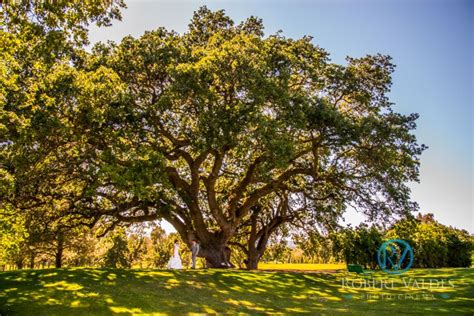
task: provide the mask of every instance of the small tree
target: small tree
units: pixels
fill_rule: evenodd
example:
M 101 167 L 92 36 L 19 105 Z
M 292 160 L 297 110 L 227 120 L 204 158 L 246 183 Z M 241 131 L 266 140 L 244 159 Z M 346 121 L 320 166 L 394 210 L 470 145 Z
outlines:
M 153 253 L 152 254 L 153 262 L 153 266 L 160 268 L 164 268 L 169 260 L 171 256 L 172 252 L 172 248 L 171 241 L 167 236 L 163 228 L 156 226 L 152 231 L 150 237 L 151 240 Z
M 389 239 L 398 238 L 407 241 L 413 249 L 414 253 L 414 261 L 413 266 L 419 268 L 459 267 L 469 267 L 471 264 L 471 253 L 473 248 L 470 235 L 467 231 L 445 226 L 435 220 L 433 214 L 429 213 L 424 215 L 420 214 L 414 219 L 404 219 L 397 222 L 386 232 L 385 237 Z
M 23 261 L 22 250 L 24 250 L 23 246 L 28 237 L 28 233 L 24 226 L 24 216 L 19 216 L 10 208 L 0 208 L 0 269 L 5 270 L 7 264 L 16 263 L 19 268 L 23 266 Z
M 112 247 L 108 250 L 106 254 L 106 258 L 104 264 L 105 267 L 116 268 L 129 268 L 132 266 L 128 260 L 129 256 L 129 250 L 127 245 L 127 241 L 124 229 L 121 229 L 116 232 L 114 232 L 110 238 L 112 242 Z
M 334 242 L 333 250 L 338 259 L 342 259 L 347 263 L 360 264 L 366 267 L 376 268 L 378 264 L 377 259 L 377 252 L 380 246 L 383 242 L 383 233 L 376 225 L 369 226 L 363 223 L 354 228 L 350 227 L 345 228 L 336 233 L 331 234 L 330 237 Z

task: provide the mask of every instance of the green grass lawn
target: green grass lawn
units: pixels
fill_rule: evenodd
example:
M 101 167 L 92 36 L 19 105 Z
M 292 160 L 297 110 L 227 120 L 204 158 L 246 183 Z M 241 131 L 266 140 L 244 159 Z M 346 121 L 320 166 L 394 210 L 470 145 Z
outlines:
M 299 270 L 303 271 L 318 270 L 322 271 L 329 270 L 346 270 L 346 264 L 342 263 L 332 264 L 321 264 L 299 263 L 294 263 L 296 264 L 288 263 L 283 264 L 279 263 L 259 263 L 258 268 L 262 270 Z
M 67 269 L 29 270 L 0 272 L 0 315 L 104 315 L 118 313 L 125 315 L 142 314 L 229 313 L 278 313 L 285 314 L 299 312 L 334 314 L 341 313 L 364 314 L 424 313 L 433 314 L 443 313 L 453 315 L 474 313 L 474 269 L 413 269 L 402 275 L 390 276 L 381 272 L 374 273 L 377 286 L 382 279 L 388 285 L 393 279 L 394 289 L 363 288 L 371 279 L 347 274 L 344 270 L 335 273 L 321 272 L 257 272 L 233 270 L 191 270 L 177 271 L 142 269 L 130 270 L 73 268 Z M 445 280 L 443 289 L 437 288 L 428 289 L 429 279 Z M 425 288 L 421 288 L 423 279 Z M 406 288 L 403 281 L 409 283 Z

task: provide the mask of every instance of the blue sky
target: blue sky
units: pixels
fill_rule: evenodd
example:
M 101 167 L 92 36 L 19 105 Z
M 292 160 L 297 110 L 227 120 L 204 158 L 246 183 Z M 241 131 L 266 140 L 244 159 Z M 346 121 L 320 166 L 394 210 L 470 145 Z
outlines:
M 303 1 L 154 1 L 136 0 L 127 2 L 128 9 L 123 12 L 123 21 L 114 23 L 110 28 L 92 28 L 90 35 L 91 42 L 110 40 L 119 41 L 124 35 L 140 36 L 144 31 L 163 26 L 181 33 L 185 32 L 193 12 L 203 4 L 214 10 L 223 9 L 237 23 L 251 15 L 263 18 L 266 35 L 282 30 L 284 35 L 295 38 L 310 35 L 314 37 L 313 42 L 330 52 L 333 62 L 344 63 L 346 56 L 359 57 L 369 54 L 383 53 L 391 55 L 396 65 L 390 97 L 396 111 L 406 114 L 416 112 L 421 115 L 416 132 L 419 142 L 430 146 L 421 158 L 421 184 L 411 184 L 413 199 L 419 203 L 421 211 L 434 213 L 436 219 L 443 223 L 474 232 L 473 197 L 473 138 L 472 113 L 473 103 L 474 1 L 448 0 L 435 0 L 431 1 L 409 0 L 390 1 L 386 0 L 369 1 L 345 0 Z M 352 211 L 347 214 L 347 222 L 358 223 L 364 218 Z

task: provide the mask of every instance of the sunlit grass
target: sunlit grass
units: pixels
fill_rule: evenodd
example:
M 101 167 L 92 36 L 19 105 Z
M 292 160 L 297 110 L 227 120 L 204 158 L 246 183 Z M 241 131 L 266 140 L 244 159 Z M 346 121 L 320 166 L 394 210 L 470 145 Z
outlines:
M 329 264 L 317 264 L 295 263 L 259 263 L 258 268 L 264 270 L 301 270 L 305 271 L 318 270 L 345 270 L 347 265 L 343 263 Z
M 199 313 L 243 313 L 247 314 L 272 313 L 289 314 L 305 312 L 313 314 L 362 314 L 366 315 L 385 314 L 434 314 L 443 313 L 453 315 L 474 313 L 474 269 L 413 269 L 402 275 L 389 275 L 376 271 L 372 277 L 360 277 L 339 269 L 337 265 L 323 266 L 324 271 L 290 272 L 297 269 L 311 270 L 322 266 L 317 265 L 295 266 L 291 265 L 263 266 L 267 269 L 278 268 L 284 271 L 194 270 L 177 271 L 134 269 L 129 270 L 111 269 L 68 269 L 26 270 L 0 273 L 0 315 L 110 315 L 114 314 L 129 315 L 141 314 L 172 315 Z M 437 287 L 429 287 L 430 280 L 438 280 Z M 380 286 L 394 283 L 393 288 Z M 438 286 L 442 279 L 445 286 Z

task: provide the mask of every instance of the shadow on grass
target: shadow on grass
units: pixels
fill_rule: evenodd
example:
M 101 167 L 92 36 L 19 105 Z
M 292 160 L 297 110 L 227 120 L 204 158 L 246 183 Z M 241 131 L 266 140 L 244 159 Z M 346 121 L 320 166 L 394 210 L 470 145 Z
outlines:
M 406 314 L 435 313 L 460 314 L 472 314 L 474 304 L 473 269 L 433 269 L 412 270 L 403 275 L 391 276 L 378 272 L 372 278 L 362 278 L 342 272 L 333 274 L 323 273 L 259 272 L 228 270 L 199 270 L 191 271 L 100 269 L 77 268 L 69 269 L 26 270 L 0 273 L 0 315 L 20 314 L 35 315 L 93 315 L 122 314 L 127 315 L 153 313 L 180 314 L 191 313 L 287 313 L 308 312 L 317 313 L 328 312 L 332 313 L 373 314 L 401 312 Z M 429 279 L 438 281 L 438 286 L 428 288 Z M 391 284 L 392 280 L 395 286 L 380 288 L 380 284 Z M 439 280 L 443 280 L 443 286 L 439 287 Z

